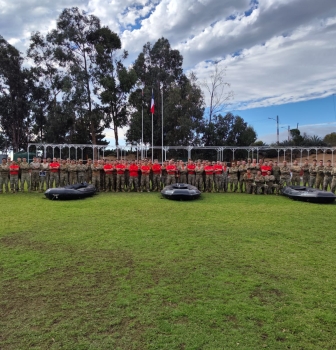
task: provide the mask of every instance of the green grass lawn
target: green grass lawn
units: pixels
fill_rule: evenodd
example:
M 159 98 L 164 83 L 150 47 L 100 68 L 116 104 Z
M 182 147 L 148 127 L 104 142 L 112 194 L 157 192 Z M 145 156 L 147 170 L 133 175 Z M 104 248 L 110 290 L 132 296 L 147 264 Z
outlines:
M 224 349 L 336 349 L 335 329 L 336 325 L 336 205 L 317 205 L 292 201 L 282 196 L 254 196 L 242 194 L 203 194 L 201 200 L 189 202 L 176 202 L 163 199 L 157 193 L 103 194 L 80 201 L 49 201 L 39 194 L 19 194 L 0 195 L 1 220 L 0 231 L 0 349 Z

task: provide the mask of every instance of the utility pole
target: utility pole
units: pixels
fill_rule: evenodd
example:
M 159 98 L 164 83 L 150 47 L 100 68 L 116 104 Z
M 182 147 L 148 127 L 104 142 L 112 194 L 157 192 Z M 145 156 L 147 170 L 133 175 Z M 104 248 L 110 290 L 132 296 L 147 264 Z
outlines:
M 274 118 L 270 118 L 270 117 L 267 119 L 271 119 L 276 121 L 277 125 L 277 145 L 279 145 L 279 118 L 277 115 L 276 119 Z

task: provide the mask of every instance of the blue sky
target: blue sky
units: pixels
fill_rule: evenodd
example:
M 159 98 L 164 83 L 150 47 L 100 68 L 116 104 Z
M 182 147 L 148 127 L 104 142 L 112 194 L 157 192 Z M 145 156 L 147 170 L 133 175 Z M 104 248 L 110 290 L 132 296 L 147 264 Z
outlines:
M 211 62 L 218 61 L 221 68 L 226 67 L 226 78 L 234 94 L 234 98 L 226 108 L 241 116 L 256 129 L 259 139 L 268 143 L 276 141 L 276 122 L 268 119 L 279 115 L 281 127 L 281 138 L 286 138 L 288 124 L 292 129 L 298 122 L 300 131 L 321 137 L 330 132 L 336 131 L 336 119 L 333 100 L 336 89 L 336 2 L 331 0 L 161 0 L 60 0 L 56 2 L 51 0 L 0 0 L 0 34 L 13 45 L 23 52 L 28 48 L 31 32 L 38 31 L 45 34 L 56 26 L 56 20 L 63 8 L 76 6 L 100 18 L 102 25 L 106 25 L 120 35 L 123 48 L 129 51 L 129 64 L 133 62 L 146 42 L 154 43 L 161 37 L 166 37 L 174 49 L 178 49 L 184 57 L 184 68 L 187 73 L 193 71 L 201 83 L 207 80 L 214 68 Z M 113 147 L 114 142 L 112 130 L 107 130 L 108 139 Z M 126 130 L 121 130 L 118 137 L 122 141 Z M 206 91 L 204 91 L 206 104 L 210 103 Z

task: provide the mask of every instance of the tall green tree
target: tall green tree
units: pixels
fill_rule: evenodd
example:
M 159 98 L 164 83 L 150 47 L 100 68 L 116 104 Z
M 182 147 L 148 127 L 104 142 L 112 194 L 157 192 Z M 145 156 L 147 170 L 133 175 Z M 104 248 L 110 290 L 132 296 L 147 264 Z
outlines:
M 18 50 L 7 42 L 1 35 L 0 37 L 0 117 L 1 129 L 13 150 L 15 152 L 26 148 L 29 141 L 29 137 L 31 133 L 30 122 L 30 93 L 31 75 L 29 69 L 23 68 L 23 58 Z
M 140 141 L 142 128 L 142 107 L 144 111 L 144 143 L 151 143 L 152 127 L 151 122 L 150 103 L 153 90 L 155 102 L 155 111 L 153 121 L 154 146 L 161 146 L 162 142 L 161 132 L 162 130 L 162 101 L 163 103 L 163 136 L 165 145 L 184 145 L 193 144 L 197 138 L 197 129 L 202 120 L 204 110 L 203 105 L 203 95 L 201 90 L 197 83 L 196 77 L 192 74 L 188 77 L 184 74 L 182 68 L 183 58 L 179 51 L 172 49 L 168 40 L 162 37 L 153 45 L 149 43 L 145 44 L 142 51 L 136 60 L 133 67 L 138 77 L 138 88 L 132 92 L 129 99 L 132 111 L 129 124 L 129 129 L 126 136 L 128 141 Z

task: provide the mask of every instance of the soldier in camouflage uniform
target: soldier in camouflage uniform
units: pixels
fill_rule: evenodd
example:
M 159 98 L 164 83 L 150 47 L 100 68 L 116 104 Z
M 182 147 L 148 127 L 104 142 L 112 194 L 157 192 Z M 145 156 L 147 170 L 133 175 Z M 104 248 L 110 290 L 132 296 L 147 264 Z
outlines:
M 284 159 L 283 164 L 280 168 L 280 180 L 279 189 L 281 190 L 284 186 L 286 183 L 286 186 L 290 186 L 291 182 L 289 181 L 291 180 L 290 173 L 290 169 L 287 165 L 287 160 L 286 162 Z
M 313 159 L 313 163 L 309 168 L 310 179 L 309 180 L 309 186 L 311 187 L 315 187 L 316 183 L 317 169 L 317 160 L 315 159 Z
M 72 185 L 77 183 L 77 165 L 75 161 L 76 160 L 71 160 L 70 165 L 68 163 L 69 180 L 69 184 Z
M 3 188 L 4 186 L 5 192 L 9 192 L 8 182 L 9 176 L 9 164 L 8 164 L 6 159 L 4 157 L 0 165 L 0 193 L 3 193 Z
M 165 187 L 166 185 L 167 174 L 166 167 L 168 163 L 167 161 L 164 161 L 161 167 L 161 188 Z
M 254 160 L 248 165 L 248 168 L 250 168 L 251 172 L 254 176 L 256 175 L 258 170 L 260 170 L 260 167 L 258 163 L 256 163 L 256 159 L 252 159 Z
M 21 176 L 21 184 L 20 191 L 23 192 L 25 183 L 27 183 L 27 189 L 29 193 L 30 191 L 31 180 L 30 177 L 31 177 L 30 172 L 30 166 L 26 158 L 23 158 L 23 160 L 20 164 Z
M 67 160 L 62 160 L 60 166 L 60 185 L 58 186 L 63 187 L 68 185 L 68 165 L 66 161 Z
M 328 187 L 329 184 L 330 188 L 331 190 L 332 183 L 332 179 L 333 177 L 331 173 L 332 173 L 333 168 L 329 159 L 327 162 L 327 164 L 324 168 L 324 175 L 323 190 L 326 191 L 327 191 Z
M 267 194 L 268 188 L 268 187 L 265 183 L 265 179 L 262 175 L 260 169 L 259 171 L 258 169 L 257 174 L 254 179 L 255 187 L 255 193 L 258 194 L 262 194 L 260 193 Z
M 240 192 L 243 193 L 244 188 L 246 192 L 246 187 L 245 183 L 244 176 L 247 172 L 247 166 L 245 161 L 242 161 L 242 163 L 239 167 L 239 174 L 240 172 L 239 182 Z
M 87 167 L 84 163 L 83 165 L 83 160 L 81 159 L 79 159 L 79 164 L 77 166 L 77 170 L 78 182 L 80 183 L 84 183 L 86 179 L 86 175 Z
M 265 182 L 267 186 L 267 193 L 269 194 L 273 194 L 275 190 L 276 195 L 278 195 L 279 187 L 279 185 L 275 183 L 275 179 L 274 175 L 271 175 L 271 171 L 267 171 L 267 175 L 265 177 Z
M 323 160 L 321 160 L 320 159 L 319 164 L 316 169 L 317 170 L 316 181 L 316 188 L 318 189 L 322 189 L 324 180 L 324 169 Z
M 304 163 L 301 168 L 302 168 L 303 174 L 303 186 L 309 186 L 309 180 L 310 176 L 309 172 L 310 166 L 308 162 L 308 159 L 306 159 Z
M 86 182 L 91 184 L 92 182 L 92 166 L 91 168 L 92 163 L 92 159 L 90 157 L 87 162 L 86 180 Z
M 223 171 L 222 180 L 223 181 L 222 186 L 224 192 L 227 192 L 228 188 L 228 170 L 227 163 L 225 162 L 223 162 L 222 167 Z
M 272 175 L 274 175 L 275 179 L 275 183 L 278 184 L 280 184 L 280 166 L 279 168 L 278 163 L 279 162 L 275 161 L 273 166 L 272 167 Z
M 333 168 L 331 173 L 332 177 L 331 193 L 332 191 L 335 195 L 336 183 L 336 162 L 335 160 L 335 164 Z
M 93 164 L 91 164 L 92 176 L 92 183 L 95 187 L 97 192 L 101 191 L 100 190 L 100 173 L 103 167 L 98 161 L 99 160 L 94 160 Z
M 254 176 L 251 172 L 251 169 L 249 168 L 247 168 L 247 172 L 243 175 L 245 184 L 245 193 L 250 194 L 254 193 L 254 185 L 255 187 L 254 180 Z
M 33 156 L 33 160 L 30 164 L 31 174 L 31 190 L 34 191 L 38 191 L 39 189 L 39 181 L 40 163 L 35 156 L 34 158 Z
M 299 186 L 301 181 L 300 176 L 301 168 L 302 167 L 298 165 L 298 161 L 296 159 L 290 168 L 291 174 L 292 172 L 291 184 Z
M 233 163 L 232 161 L 231 166 L 229 169 L 229 181 L 230 191 L 232 192 L 236 192 L 238 188 L 238 173 L 239 169 L 236 165 L 234 161 Z
M 50 172 L 49 167 L 49 163 L 48 163 L 46 158 L 44 158 L 41 164 L 41 169 L 42 175 L 44 172 L 44 176 L 41 176 L 40 174 L 40 191 L 43 191 L 44 189 L 44 184 L 46 184 L 46 189 L 50 188 L 49 187 Z
M 180 183 L 187 183 L 188 168 L 187 167 L 184 163 L 185 162 L 181 161 L 178 167 L 179 175 L 180 175 L 179 180 Z
M 203 191 L 203 173 L 204 169 L 200 161 L 199 160 L 196 164 L 195 169 L 195 187 L 199 188 L 198 189 L 198 190 Z

